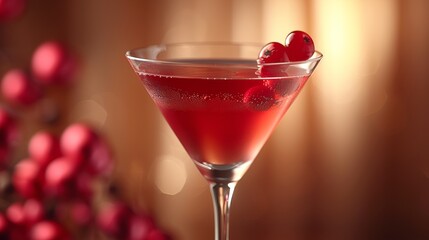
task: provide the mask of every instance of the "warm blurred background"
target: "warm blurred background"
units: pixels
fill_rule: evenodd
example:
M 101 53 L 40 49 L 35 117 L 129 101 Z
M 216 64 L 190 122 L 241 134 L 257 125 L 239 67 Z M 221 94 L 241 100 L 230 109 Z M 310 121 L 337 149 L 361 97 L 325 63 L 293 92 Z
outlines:
M 124 57 L 125 50 L 161 42 L 206 41 L 260 42 L 283 41 L 288 32 L 298 29 L 306 31 L 313 37 L 317 49 L 324 53 L 324 58 L 308 84 L 284 118 L 236 189 L 232 206 L 231 239 L 280 239 L 303 240 L 330 239 L 340 240 L 365 239 L 387 240 L 398 239 L 429 239 L 429 14 L 429 0 L 304 0 L 195 0 L 123 1 L 29 0 L 23 17 L 0 25 L 0 48 L 14 56 L 14 65 L 27 65 L 33 49 L 45 40 L 56 39 L 66 43 L 79 55 L 80 67 L 75 86 L 57 98 L 65 114 L 63 122 L 87 121 L 99 128 L 109 141 L 116 154 L 116 166 L 111 180 L 118 185 L 124 198 L 134 208 L 149 211 L 161 226 L 180 240 L 213 239 L 213 211 L 208 185 L 197 171 L 146 93 Z M 0 67 L 1 75 L 12 64 L 3 58 Z M 28 133 L 42 126 L 29 122 Z

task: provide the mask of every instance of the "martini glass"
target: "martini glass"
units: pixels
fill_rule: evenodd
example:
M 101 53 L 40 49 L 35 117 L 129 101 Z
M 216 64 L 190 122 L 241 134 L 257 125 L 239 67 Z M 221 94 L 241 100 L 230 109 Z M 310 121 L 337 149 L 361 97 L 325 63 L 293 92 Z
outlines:
M 127 58 L 149 94 L 195 164 L 197 168 L 210 184 L 215 214 L 215 240 L 229 240 L 229 210 L 235 186 L 250 166 L 275 127 L 297 96 L 322 57 L 322 53 L 316 52 L 308 61 L 264 64 L 257 64 L 256 59 L 263 44 L 191 43 L 189 44 L 155 45 L 140 49 L 131 50 L 126 53 Z

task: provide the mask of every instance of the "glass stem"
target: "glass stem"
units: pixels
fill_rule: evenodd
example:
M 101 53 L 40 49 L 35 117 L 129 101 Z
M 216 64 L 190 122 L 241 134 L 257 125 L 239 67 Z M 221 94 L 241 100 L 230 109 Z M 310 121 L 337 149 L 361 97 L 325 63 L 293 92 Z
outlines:
M 220 182 L 218 183 L 210 183 L 212 197 L 214 206 L 215 226 L 215 240 L 229 240 L 229 214 L 231 202 L 233 194 L 236 184 L 236 182 Z

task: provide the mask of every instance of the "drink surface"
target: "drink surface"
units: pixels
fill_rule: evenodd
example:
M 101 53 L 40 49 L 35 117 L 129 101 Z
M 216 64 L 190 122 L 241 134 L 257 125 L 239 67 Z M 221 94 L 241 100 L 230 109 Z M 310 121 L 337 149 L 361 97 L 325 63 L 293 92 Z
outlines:
M 254 69 L 236 67 L 232 73 L 222 74 L 222 68 L 214 69 L 203 65 L 197 69 L 202 77 L 191 77 L 185 72 L 168 72 L 168 74 L 155 74 L 140 72 L 139 75 L 146 89 L 160 110 L 170 126 L 192 159 L 203 164 L 220 165 L 233 165 L 253 160 L 256 156 L 276 125 L 290 106 L 307 80 L 308 76 L 265 78 L 256 76 Z

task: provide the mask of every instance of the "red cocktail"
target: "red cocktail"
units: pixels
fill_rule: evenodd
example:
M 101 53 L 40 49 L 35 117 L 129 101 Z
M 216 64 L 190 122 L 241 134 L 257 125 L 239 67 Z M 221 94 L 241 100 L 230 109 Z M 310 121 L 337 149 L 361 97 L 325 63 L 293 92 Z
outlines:
M 176 44 L 174 45 L 158 45 L 127 52 L 127 57 L 133 68 L 140 78 L 147 91 L 161 111 L 164 117 L 202 174 L 210 183 L 215 208 L 216 230 L 216 240 L 228 240 L 228 223 L 230 203 L 235 186 L 249 167 L 277 124 L 293 102 L 322 57 L 317 51 L 308 60 L 290 62 L 284 54 L 288 50 L 291 56 L 305 56 L 309 51 L 303 52 L 299 49 L 284 49 L 282 44 L 266 45 L 258 62 L 256 60 L 262 45 L 216 44 Z M 294 43 L 302 39 L 304 46 L 308 43 L 308 38 L 297 38 L 302 35 L 295 35 Z M 277 58 L 277 62 L 273 60 L 273 56 Z

